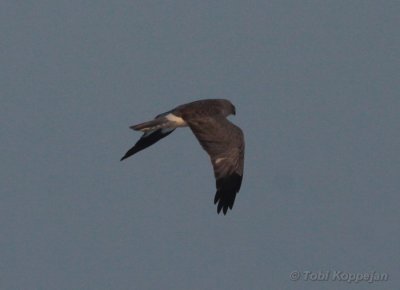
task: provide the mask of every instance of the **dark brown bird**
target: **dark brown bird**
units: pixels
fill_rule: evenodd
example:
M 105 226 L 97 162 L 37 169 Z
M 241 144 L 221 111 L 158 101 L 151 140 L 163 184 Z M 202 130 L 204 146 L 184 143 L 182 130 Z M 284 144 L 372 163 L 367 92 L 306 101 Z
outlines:
M 218 214 L 222 210 L 226 215 L 228 208 L 232 209 L 237 194 L 241 186 L 243 174 L 244 162 L 244 152 L 245 146 L 243 133 L 241 129 L 229 121 L 226 117 L 232 114 L 235 115 L 235 108 L 230 101 L 223 99 L 205 99 L 181 105 L 165 113 L 156 116 L 154 120 L 131 126 L 131 129 L 144 132 L 142 136 L 138 141 L 121 159 L 121 161 L 150 146 L 171 133 L 177 128 L 189 126 L 203 148 L 209 154 L 213 167 L 217 191 L 215 195 L 214 202 L 217 206 Z

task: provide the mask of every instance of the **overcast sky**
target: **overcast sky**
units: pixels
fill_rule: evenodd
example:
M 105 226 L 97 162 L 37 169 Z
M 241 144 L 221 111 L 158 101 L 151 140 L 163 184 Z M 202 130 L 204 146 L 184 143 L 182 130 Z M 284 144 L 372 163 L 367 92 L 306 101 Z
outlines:
M 399 226 L 400 182 L 400 1 L 51 1 L 32 1 L 1 1 L 0 6 L 0 137 L 0 289 L 9 289 L 339 289 L 400 289 L 400 230 Z M 141 135 L 129 129 L 130 125 L 145 121 L 180 104 L 203 98 L 228 98 L 235 104 L 237 113 L 229 119 L 242 128 L 246 139 L 245 176 L 233 209 L 226 216 L 218 215 L 214 204 L 215 184 L 211 163 L 188 128 L 180 129 L 150 148 L 120 163 L 120 158 Z M 345 274 L 375 272 L 388 275 L 387 281 L 349 283 L 333 277 L 334 270 Z M 327 281 L 309 281 L 306 271 L 331 273 Z M 289 277 L 292 271 L 300 271 L 299 281 L 292 281 Z

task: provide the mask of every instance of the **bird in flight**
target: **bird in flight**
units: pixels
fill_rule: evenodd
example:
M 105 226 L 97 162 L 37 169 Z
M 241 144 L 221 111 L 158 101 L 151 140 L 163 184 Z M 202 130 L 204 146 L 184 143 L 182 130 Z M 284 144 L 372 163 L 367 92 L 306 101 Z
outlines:
M 217 204 L 217 212 L 227 214 L 228 208 L 232 209 L 236 196 L 241 186 L 243 174 L 244 162 L 244 152 L 245 146 L 243 133 L 241 129 L 229 121 L 226 117 L 236 113 L 234 105 L 230 101 L 223 99 L 204 99 L 181 105 L 169 111 L 156 116 L 153 120 L 135 125 L 131 126 L 130 128 L 137 131 L 141 131 L 144 133 L 137 142 L 121 159 L 121 161 L 150 146 L 170 134 L 178 127 L 189 127 L 203 148 L 209 155 L 214 170 L 214 174 L 216 181 L 216 192 L 213 204 Z

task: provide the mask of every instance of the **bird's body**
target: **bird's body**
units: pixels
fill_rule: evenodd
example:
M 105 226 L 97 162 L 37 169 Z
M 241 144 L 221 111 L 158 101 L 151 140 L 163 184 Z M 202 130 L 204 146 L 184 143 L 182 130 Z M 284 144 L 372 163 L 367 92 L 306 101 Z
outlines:
M 228 208 L 232 209 L 236 195 L 240 188 L 242 180 L 244 163 L 244 137 L 241 129 L 230 122 L 226 117 L 231 114 L 235 114 L 235 108 L 228 100 L 220 99 L 207 99 L 193 102 L 179 106 L 165 113 L 159 115 L 153 120 L 132 126 L 130 128 L 144 133 L 137 143 L 121 158 L 121 161 L 138 152 L 150 146 L 171 133 L 178 127 L 184 127 L 188 126 L 192 131 L 200 143 L 202 147 L 209 155 L 214 169 L 217 191 L 215 196 L 214 203 L 218 203 L 218 213 L 222 210 L 225 215 Z

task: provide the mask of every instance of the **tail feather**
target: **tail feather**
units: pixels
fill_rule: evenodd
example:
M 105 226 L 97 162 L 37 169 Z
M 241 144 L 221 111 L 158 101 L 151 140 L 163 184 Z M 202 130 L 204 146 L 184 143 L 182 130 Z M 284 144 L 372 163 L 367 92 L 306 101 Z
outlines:
M 169 125 L 169 121 L 167 119 L 163 118 L 159 118 L 146 122 L 131 126 L 129 127 L 132 129 L 138 131 L 146 132 L 147 131 L 151 131 L 167 127 Z

